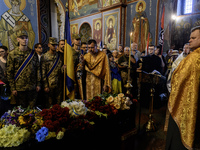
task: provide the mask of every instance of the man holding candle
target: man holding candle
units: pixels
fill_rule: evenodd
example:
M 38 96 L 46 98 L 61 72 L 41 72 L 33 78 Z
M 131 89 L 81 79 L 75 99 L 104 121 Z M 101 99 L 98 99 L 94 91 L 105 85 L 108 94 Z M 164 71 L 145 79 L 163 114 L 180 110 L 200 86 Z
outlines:
M 124 55 L 121 56 L 118 60 L 118 67 L 120 68 L 122 80 L 122 91 L 125 92 L 126 90 L 127 89 L 123 86 L 127 83 L 128 77 L 128 67 L 130 67 L 130 76 L 131 78 L 130 77 L 131 82 L 136 78 L 133 78 L 133 75 L 137 73 L 135 73 L 136 68 L 135 63 L 136 65 L 136 61 L 134 57 L 134 56 L 131 55 L 131 58 L 130 55 L 130 49 L 129 47 L 125 47 L 124 50 Z M 130 58 L 130 62 L 129 60 L 129 56 Z

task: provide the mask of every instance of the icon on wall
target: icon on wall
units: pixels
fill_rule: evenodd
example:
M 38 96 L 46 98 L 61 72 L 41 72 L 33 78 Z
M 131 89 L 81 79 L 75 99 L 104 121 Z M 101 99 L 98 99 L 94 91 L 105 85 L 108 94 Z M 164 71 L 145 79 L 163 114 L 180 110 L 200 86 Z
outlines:
M 10 1 L 8 0 L 4 0 L 4 3 L 9 9 L 1 15 L 0 26 L 0 42 L 4 45 L 8 47 L 9 51 L 10 51 L 17 47 L 18 46 L 17 37 L 18 33 L 24 30 L 27 32 L 29 38 L 28 43 L 28 47 L 33 48 L 34 43 L 35 39 L 35 34 L 32 28 L 32 26 L 30 20 L 22 11 L 25 9 L 26 5 L 26 0 L 14 0 Z

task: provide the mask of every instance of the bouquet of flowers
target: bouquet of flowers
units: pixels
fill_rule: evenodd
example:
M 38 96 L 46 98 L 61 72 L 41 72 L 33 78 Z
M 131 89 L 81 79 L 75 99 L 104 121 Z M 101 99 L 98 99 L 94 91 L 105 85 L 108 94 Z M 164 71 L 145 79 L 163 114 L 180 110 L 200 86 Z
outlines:
M 86 108 L 84 103 L 81 101 L 74 101 L 66 102 L 68 101 L 64 101 L 61 103 L 61 107 L 66 108 L 64 107 L 68 107 L 69 109 L 69 113 L 71 117 L 76 117 L 80 115 L 86 115 L 87 112 L 87 108 Z
M 49 131 L 58 133 L 58 132 L 62 130 L 62 126 L 63 128 L 67 126 L 68 122 L 69 114 L 69 109 L 67 107 L 63 108 L 60 105 L 56 104 L 51 108 L 49 109 L 43 109 L 40 113 L 43 118 L 43 122 L 44 121 L 42 126 L 46 127 L 50 130 Z
M 18 126 L 19 125 L 18 118 L 19 116 L 23 114 L 25 109 L 24 109 L 20 106 L 16 106 L 18 107 L 14 107 L 12 111 L 10 110 L 9 110 L 2 115 L 0 121 L 2 125 L 3 128 L 5 125 L 9 125 L 10 124 L 14 125 L 14 124 Z
M 126 109 L 130 109 L 130 104 L 131 106 L 132 102 L 129 97 L 125 97 L 123 93 L 118 94 L 116 97 L 110 96 L 106 99 L 106 101 L 107 103 L 113 106 L 117 109 L 125 110 Z
M 21 130 L 18 126 L 17 128 L 16 125 L 13 125 L 9 124 L 11 125 L 6 125 L 1 129 L 0 130 L 0 147 L 14 147 L 18 146 L 29 139 L 30 135 L 30 133 L 27 129 L 23 128 Z
M 87 102 L 86 103 L 86 107 L 93 111 L 98 115 L 109 116 L 112 114 L 116 114 L 118 111 L 114 106 L 107 103 L 99 96 L 95 96 L 93 99 Z M 102 115 L 105 114 L 107 115 Z

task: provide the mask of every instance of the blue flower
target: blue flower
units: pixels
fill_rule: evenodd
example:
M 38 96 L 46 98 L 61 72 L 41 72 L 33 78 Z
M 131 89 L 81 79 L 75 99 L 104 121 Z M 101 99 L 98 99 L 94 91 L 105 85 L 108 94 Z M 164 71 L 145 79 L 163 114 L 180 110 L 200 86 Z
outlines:
M 8 112 L 6 112 L 1 116 L 1 120 L 6 119 L 8 115 Z
M 43 127 L 39 130 L 38 131 L 36 134 L 36 140 L 39 142 L 41 142 L 45 140 L 45 138 L 48 134 L 48 128 L 44 127 Z
M 42 133 L 46 136 L 48 135 L 48 128 L 44 127 L 43 127 L 40 129 Z

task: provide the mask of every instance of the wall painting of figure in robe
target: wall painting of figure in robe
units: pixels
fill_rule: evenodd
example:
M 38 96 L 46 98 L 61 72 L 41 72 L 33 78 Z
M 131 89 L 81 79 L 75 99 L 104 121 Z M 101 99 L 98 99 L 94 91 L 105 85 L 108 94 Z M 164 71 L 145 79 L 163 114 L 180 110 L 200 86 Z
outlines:
M 37 0 L 28 1 L 24 0 L 1 0 L 0 3 L 1 8 L 0 13 L 0 44 L 4 45 L 4 46 L 8 47 L 9 51 L 10 51 L 17 47 L 18 45 L 17 39 L 17 35 L 23 30 L 27 32 L 29 40 L 28 41 L 28 46 L 32 49 L 35 42 L 35 32 L 33 32 L 38 30 L 37 17 Z M 31 22 L 35 22 L 34 27 L 34 30 Z
M 118 12 L 110 14 L 104 16 L 104 43 L 108 45 L 106 46 L 110 49 L 108 50 L 115 50 L 117 47 L 118 39 L 117 34 L 118 36 Z
M 98 19 L 93 19 L 93 40 L 94 38 L 97 42 L 97 45 L 100 46 L 100 42 L 102 41 L 102 25 L 101 18 L 96 18 Z
M 146 15 L 145 8 L 146 10 L 146 2 L 142 0 L 140 0 L 136 5 L 135 9 L 136 13 L 132 21 L 132 41 L 138 44 L 138 50 L 141 52 L 145 50 L 146 48 L 147 41 L 149 32 L 149 23 L 148 19 Z

